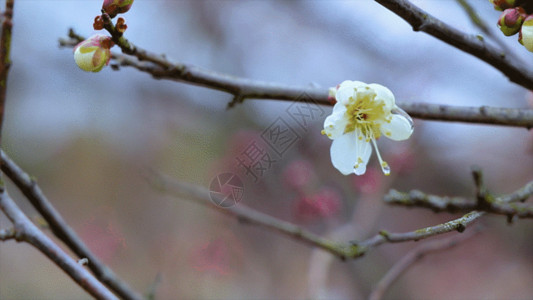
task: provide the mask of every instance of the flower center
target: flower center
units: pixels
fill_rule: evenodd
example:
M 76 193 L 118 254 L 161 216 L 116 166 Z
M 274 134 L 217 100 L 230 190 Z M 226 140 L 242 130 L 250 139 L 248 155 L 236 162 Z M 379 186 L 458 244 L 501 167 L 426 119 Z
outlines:
M 378 139 L 381 135 L 380 127 L 381 123 L 388 120 L 384 109 L 385 103 L 382 101 L 375 101 L 376 94 L 372 92 L 366 91 L 362 93 L 358 92 L 355 100 L 352 97 L 352 102 L 348 104 L 346 113 L 349 120 L 344 132 L 347 133 L 359 129 L 367 139 L 368 142 L 371 139 Z

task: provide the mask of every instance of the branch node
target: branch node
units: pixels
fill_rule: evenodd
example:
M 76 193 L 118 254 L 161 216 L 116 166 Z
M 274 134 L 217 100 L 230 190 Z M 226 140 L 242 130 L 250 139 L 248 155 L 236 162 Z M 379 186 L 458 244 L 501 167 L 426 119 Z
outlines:
M 17 238 L 16 237 L 16 232 L 14 228 L 12 226 L 11 228 L 5 229 L 0 230 L 0 241 L 4 241 Z
M 236 93 L 231 101 L 228 103 L 227 108 L 228 109 L 230 109 L 234 107 L 235 105 L 243 103 L 243 102 L 245 99 L 245 98 L 242 94 L 238 93 Z
M 379 230 L 379 235 L 383 237 L 388 241 L 390 241 L 390 236 L 389 232 L 385 230 L 381 230 L 380 232 Z

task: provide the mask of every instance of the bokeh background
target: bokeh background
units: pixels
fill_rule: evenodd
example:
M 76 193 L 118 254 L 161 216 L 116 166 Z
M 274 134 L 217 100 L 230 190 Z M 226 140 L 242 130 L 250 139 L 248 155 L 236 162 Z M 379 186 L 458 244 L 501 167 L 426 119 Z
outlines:
M 230 95 L 181 83 L 158 80 L 132 69 L 104 70 L 96 74 L 82 72 L 74 63 L 71 49 L 59 49 L 58 41 L 71 27 L 84 36 L 93 34 L 92 23 L 103 1 L 17 1 L 15 7 L 11 68 L 3 143 L 5 151 L 36 179 L 51 201 L 94 252 L 136 290 L 146 294 L 155 283 L 156 299 L 306 298 L 364 299 L 388 268 L 418 243 L 383 245 L 357 261 L 341 262 L 328 254 L 260 228 L 248 226 L 204 206 L 163 194 L 145 179 L 149 169 L 180 180 L 208 187 L 215 175 L 230 170 L 239 174 L 246 187 L 241 203 L 337 241 L 362 240 L 384 229 L 397 233 L 445 222 L 459 216 L 382 205 L 382 197 L 391 188 L 402 190 L 419 189 L 436 194 L 470 196 L 474 193 L 469 167 L 476 164 L 484 169 L 487 186 L 496 193 L 508 193 L 533 179 L 533 136 L 526 129 L 415 120 L 415 133 L 411 139 L 397 144 L 379 140 L 381 153 L 391 165 L 393 176 L 383 177 L 373 156 L 365 177 L 343 176 L 331 166 L 329 155 L 330 140 L 319 134 L 324 117 L 314 119 L 303 131 L 286 113 L 289 102 L 250 100 L 227 111 Z M 128 27 L 126 37 L 139 46 L 172 59 L 239 76 L 294 85 L 331 87 L 347 79 L 381 83 L 391 89 L 398 100 L 472 106 L 529 107 L 527 90 L 513 84 L 490 66 L 425 34 L 414 32 L 404 21 L 372 1 L 331 1 L 137 0 L 125 17 Z M 427 257 L 407 272 L 387 294 L 386 299 L 528 299 L 533 294 L 532 223 L 525 219 L 508 226 L 505 216 L 484 217 L 485 232 L 451 250 Z M 0 244 L 0 299 L 87 299 L 91 298 L 39 252 L 28 245 L 11 241 Z M 301 138 L 256 181 L 235 165 L 237 157 L 255 140 L 261 146 L 261 134 L 279 117 L 299 130 Z M 479 34 L 456 1 L 412 1 L 435 16 L 468 33 Z M 498 14 L 486 0 L 470 2 L 495 32 Z M 516 37 L 502 38 L 530 68 L 532 55 L 516 42 Z M 11 185 L 9 191 L 31 218 L 37 214 Z M 0 224 L 3 229 L 11 225 L 1 214 Z

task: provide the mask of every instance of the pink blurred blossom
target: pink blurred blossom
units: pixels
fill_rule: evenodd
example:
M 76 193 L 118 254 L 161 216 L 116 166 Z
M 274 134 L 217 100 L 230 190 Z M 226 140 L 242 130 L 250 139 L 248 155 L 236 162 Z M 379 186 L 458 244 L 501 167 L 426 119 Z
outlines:
M 209 271 L 213 271 L 218 274 L 225 275 L 229 274 L 229 252 L 228 247 L 224 240 L 219 238 L 215 240 L 208 242 L 203 245 L 193 254 L 192 259 L 192 263 L 194 268 L 200 271 L 204 272 Z
M 361 193 L 367 194 L 371 194 L 376 193 L 379 189 L 383 176 L 380 171 L 373 167 L 368 167 L 365 174 L 359 176 L 353 177 L 352 183 L 355 189 Z M 391 162 L 391 166 L 393 165 Z
M 416 164 L 416 160 L 415 155 L 412 150 L 408 147 L 402 147 L 404 148 L 399 148 L 393 153 L 389 154 L 389 161 L 391 168 L 395 170 L 399 174 L 406 174 L 410 172 L 415 168 Z
M 232 235 L 227 233 L 206 242 L 201 242 L 200 245 L 195 247 L 189 258 L 193 268 L 201 272 L 208 272 L 223 275 L 229 275 L 239 268 L 242 261 L 243 251 L 242 246 L 238 240 Z
M 295 211 L 296 217 L 304 220 L 305 221 L 310 221 L 318 219 L 331 217 L 338 213 L 342 204 L 340 194 L 335 190 L 328 187 L 322 188 L 316 193 L 312 195 L 305 195 L 298 197 L 295 203 Z
M 291 162 L 285 169 L 283 173 L 283 180 L 289 187 L 294 189 L 298 191 L 305 187 L 310 182 L 314 175 L 314 170 L 312 164 L 307 160 L 299 159 Z
M 84 223 L 80 230 L 80 236 L 87 244 L 90 249 L 100 258 L 105 262 L 110 262 L 120 250 L 126 248 L 126 244 L 124 236 L 119 228 L 110 221 L 102 219 L 97 219 L 92 217 Z

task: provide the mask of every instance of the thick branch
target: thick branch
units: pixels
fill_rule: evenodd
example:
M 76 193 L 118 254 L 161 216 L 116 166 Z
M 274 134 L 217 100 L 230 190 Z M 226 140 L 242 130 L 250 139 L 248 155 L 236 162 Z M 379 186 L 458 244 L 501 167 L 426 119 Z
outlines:
M 406 0 L 374 0 L 402 18 L 411 25 L 414 31 L 422 31 L 433 36 L 438 39 L 451 45 L 482 60 L 496 68 L 509 78 L 509 80 L 518 84 L 529 90 L 533 90 L 533 72 L 518 61 L 513 60 L 503 52 L 487 43 L 480 37 L 466 34 L 448 25 L 437 19 L 418 7 Z
M 28 199 L 36 209 L 45 219 L 53 233 L 61 240 L 80 258 L 88 258 L 89 262 L 88 266 L 94 273 L 96 277 L 123 299 L 142 299 L 142 296 L 133 291 L 127 284 L 118 278 L 116 274 L 111 270 L 96 257 L 76 234 L 72 228 L 67 224 L 56 209 L 52 206 L 35 181 L 18 166 L 2 151 L 1 154 L 1 169 L 15 184 Z
M 219 73 L 191 65 L 179 63 L 171 63 L 162 56 L 153 55 L 136 47 L 134 53 L 137 59 L 121 54 L 113 53 L 112 57 L 115 62 L 116 66 L 125 66 L 132 67 L 149 74 L 158 79 L 167 79 L 196 85 L 225 92 L 232 94 L 237 101 L 231 101 L 230 106 L 248 99 L 271 99 L 291 101 L 297 100 L 304 95 L 314 100 L 317 104 L 328 105 L 334 104 L 328 99 L 328 90 L 324 88 L 318 88 L 298 86 L 292 86 L 255 80 Z M 420 103 L 414 103 L 397 101 L 397 104 L 414 118 L 430 120 L 500 125 L 533 128 L 533 109 L 518 108 L 474 107 L 467 107 Z M 60 39 L 60 45 L 66 47 L 72 47 L 84 39 L 71 30 L 69 34 L 70 40 Z M 153 61 L 164 60 L 158 63 Z
M 95 298 L 100 299 L 118 299 L 103 285 L 96 279 L 82 266 L 69 256 L 58 246 L 32 223 L 17 206 L 9 196 L 2 186 L 0 189 L 0 208 L 15 226 L 15 239 L 18 241 L 24 241 L 29 243 L 38 249 L 71 277 L 74 281 Z
M 185 199 L 189 199 L 225 214 L 236 218 L 241 221 L 248 224 L 255 225 L 277 232 L 288 237 L 322 249 L 342 259 L 356 259 L 362 256 L 372 248 L 387 243 L 395 243 L 411 241 L 416 241 L 438 235 L 453 231 L 463 232 L 470 224 L 483 215 L 483 212 L 471 212 L 458 219 L 434 226 L 424 228 L 410 232 L 400 233 L 391 233 L 384 231 L 362 242 L 352 242 L 344 243 L 334 242 L 320 237 L 299 227 L 288 222 L 283 221 L 246 207 L 241 204 L 233 206 L 229 208 L 222 208 L 214 205 L 210 199 L 210 194 L 208 190 L 202 187 L 187 183 L 177 181 L 165 176 L 157 174 L 148 174 L 148 179 L 156 189 L 165 193 L 176 195 Z

